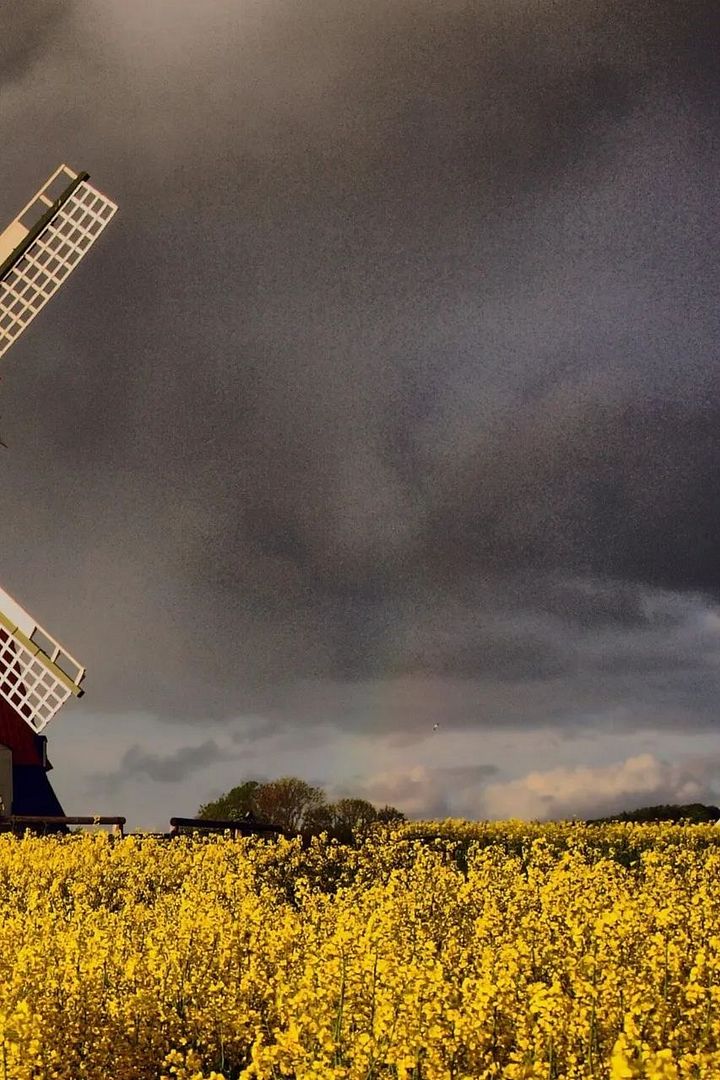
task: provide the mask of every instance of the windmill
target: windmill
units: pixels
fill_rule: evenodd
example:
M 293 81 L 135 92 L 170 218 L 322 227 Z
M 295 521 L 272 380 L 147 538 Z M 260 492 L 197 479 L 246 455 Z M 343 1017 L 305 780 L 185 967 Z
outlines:
M 1 587 L 0 590 L 0 814 L 60 816 L 64 813 L 45 774 L 50 768 L 43 730 L 70 696 L 81 696 L 85 669 Z M 0 236 L 0 355 L 1 359 L 65 281 L 116 213 L 117 206 L 88 183 L 89 175 L 76 172 L 63 164 L 52 174 Z

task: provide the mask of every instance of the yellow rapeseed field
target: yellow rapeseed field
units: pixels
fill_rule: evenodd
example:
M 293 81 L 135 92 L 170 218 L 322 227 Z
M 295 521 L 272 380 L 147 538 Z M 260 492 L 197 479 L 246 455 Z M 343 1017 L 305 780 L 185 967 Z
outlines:
M 451 822 L 404 825 L 349 849 L 320 837 L 304 848 L 300 841 L 160 839 L 131 837 L 116 841 L 103 835 L 17 839 L 0 835 L 0 1080 L 135 1080 L 233 1078 L 328 1080 L 491 1078 L 720 1078 L 720 830 L 709 827 L 530 825 L 517 822 L 474 824 Z

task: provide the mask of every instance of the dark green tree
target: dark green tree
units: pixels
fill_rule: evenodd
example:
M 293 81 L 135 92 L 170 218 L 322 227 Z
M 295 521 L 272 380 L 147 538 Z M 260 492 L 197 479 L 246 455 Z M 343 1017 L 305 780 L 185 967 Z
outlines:
M 308 812 L 304 824 L 304 830 L 309 833 L 315 835 L 326 832 L 330 835 L 334 834 L 335 823 L 334 804 L 330 803 L 323 803 Z
M 241 820 L 249 813 L 257 817 L 257 808 L 255 800 L 256 791 L 262 786 L 259 781 L 249 780 L 235 787 L 217 799 L 201 806 L 197 813 L 197 817 L 206 820 Z
M 331 805 L 333 820 L 332 832 L 338 839 L 348 842 L 359 837 L 371 824 L 377 820 L 377 810 L 369 801 L 359 798 L 344 798 Z
M 285 832 L 298 833 L 302 831 L 314 813 L 326 803 L 323 791 L 296 777 L 284 777 L 261 785 L 254 791 L 253 800 L 256 813 L 260 820 L 272 825 Z

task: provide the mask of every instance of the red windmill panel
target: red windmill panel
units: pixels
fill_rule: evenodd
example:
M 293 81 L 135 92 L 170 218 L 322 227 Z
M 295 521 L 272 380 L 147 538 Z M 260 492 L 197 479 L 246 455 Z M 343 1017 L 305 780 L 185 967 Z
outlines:
M 2 813 L 7 814 L 64 817 L 64 810 L 58 800 L 46 772 L 52 767 L 47 759 L 45 736 L 35 734 L 8 703 L 0 698 L 0 744 L 9 748 L 11 755 L 12 780 L 9 806 L 3 806 Z M 7 798 L 7 793 L 2 797 Z
M 13 756 L 13 765 L 43 766 L 44 762 L 41 738 L 30 729 L 27 724 L 7 702 L 0 697 L 0 743 L 10 748 Z

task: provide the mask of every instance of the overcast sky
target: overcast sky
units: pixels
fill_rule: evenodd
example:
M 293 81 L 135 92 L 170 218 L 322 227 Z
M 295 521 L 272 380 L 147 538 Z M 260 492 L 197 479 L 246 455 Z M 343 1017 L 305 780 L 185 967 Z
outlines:
M 712 0 L 444 0 L 82 0 L 6 0 L 0 4 L 0 228 L 61 160 L 86 171 L 121 210 L 67 285 L 1 363 L 1 584 L 87 665 L 86 696 L 65 709 L 48 730 L 55 788 L 68 813 L 125 812 L 132 827 L 161 825 L 249 776 L 301 775 L 335 793 L 364 794 L 416 814 L 560 818 L 668 801 L 720 801 L 720 374 L 718 370 L 718 31 Z

